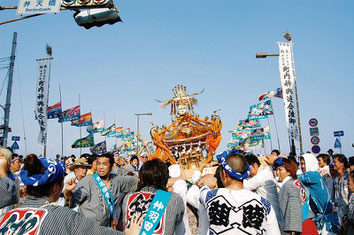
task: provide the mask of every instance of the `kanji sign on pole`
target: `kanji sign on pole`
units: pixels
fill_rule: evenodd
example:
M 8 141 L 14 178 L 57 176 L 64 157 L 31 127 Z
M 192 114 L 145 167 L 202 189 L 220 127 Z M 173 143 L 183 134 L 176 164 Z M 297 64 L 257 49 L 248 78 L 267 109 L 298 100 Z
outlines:
M 49 92 L 50 69 L 51 63 L 51 59 L 46 60 L 45 58 L 44 60 L 40 60 L 38 64 L 38 76 L 36 94 L 36 98 L 35 117 L 39 123 L 40 129 L 38 140 L 40 144 L 44 145 L 46 144 L 47 136 L 47 112 Z
M 17 14 L 20 15 L 25 14 L 29 15 L 34 14 L 55 13 L 57 13 L 60 11 L 61 1 L 62 0 L 19 0 L 19 3 L 17 9 Z
M 289 137 L 294 140 L 299 142 L 299 127 L 297 109 L 296 93 L 295 86 L 295 82 L 294 65 L 292 54 L 292 43 L 288 43 L 278 42 L 280 52 L 279 57 L 279 68 L 281 79 L 283 93 L 283 97 L 288 133 Z

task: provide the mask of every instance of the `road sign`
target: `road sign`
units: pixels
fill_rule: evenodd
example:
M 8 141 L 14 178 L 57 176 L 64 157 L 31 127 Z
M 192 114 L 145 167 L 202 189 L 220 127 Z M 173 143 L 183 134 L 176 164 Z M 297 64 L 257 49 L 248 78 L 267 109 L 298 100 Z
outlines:
M 341 148 L 342 146 L 341 147 L 341 143 L 339 139 L 340 138 L 336 138 L 334 146 L 334 148 Z
M 310 136 L 319 136 L 319 128 L 317 127 L 311 127 L 310 130 Z
M 19 146 L 16 141 L 12 144 L 11 149 L 16 150 L 20 149 L 19 148 Z
M 334 133 L 334 137 L 337 137 L 344 136 L 344 131 L 335 131 Z
M 321 149 L 320 148 L 318 145 L 314 145 L 311 150 L 312 150 L 312 152 L 316 154 L 320 152 Z
M 60 11 L 61 1 L 42 0 L 32 1 L 24 0 L 20 0 L 18 1 L 17 14 L 20 15 L 24 14 L 31 15 L 41 13 L 41 14 L 46 13 L 56 13 Z
M 318 125 L 318 120 L 314 118 L 311 118 L 309 121 L 309 125 L 312 127 L 314 127 Z
M 311 143 L 315 145 L 318 145 L 320 141 L 319 137 L 317 136 L 313 136 L 311 139 Z
M 12 136 L 12 141 L 20 141 L 20 136 Z

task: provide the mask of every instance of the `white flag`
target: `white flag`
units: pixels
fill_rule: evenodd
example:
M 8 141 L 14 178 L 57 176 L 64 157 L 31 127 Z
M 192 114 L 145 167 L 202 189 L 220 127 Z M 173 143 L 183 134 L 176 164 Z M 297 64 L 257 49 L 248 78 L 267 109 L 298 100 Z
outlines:
M 289 137 L 299 142 L 299 130 L 297 110 L 298 110 L 296 98 L 296 82 L 295 71 L 292 47 L 292 43 L 288 43 L 278 42 L 280 52 L 279 57 L 279 65 L 281 84 L 282 84 L 283 96 L 286 120 L 288 131 Z
M 36 92 L 35 118 L 36 118 L 39 124 L 40 130 L 39 134 L 38 141 L 40 144 L 45 145 L 46 144 L 47 136 L 47 112 L 49 93 L 50 70 L 51 61 L 50 60 L 46 60 L 44 61 L 40 61 L 38 64 L 38 76 Z

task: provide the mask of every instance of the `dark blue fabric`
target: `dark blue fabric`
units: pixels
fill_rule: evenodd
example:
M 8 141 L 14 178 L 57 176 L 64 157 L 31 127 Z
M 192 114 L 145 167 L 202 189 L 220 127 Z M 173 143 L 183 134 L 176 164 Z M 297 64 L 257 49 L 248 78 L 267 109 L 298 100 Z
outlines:
M 236 171 L 229 166 L 226 161 L 226 157 L 230 154 L 236 154 L 240 153 L 238 151 L 233 149 L 234 150 L 229 151 L 225 151 L 216 156 L 216 159 L 217 157 L 219 164 L 220 162 L 223 168 L 227 173 L 227 174 L 233 178 L 238 180 L 242 180 L 248 178 L 250 173 L 250 167 L 247 162 L 247 171 L 243 174 L 240 173 Z
M 34 186 L 38 186 L 50 183 L 54 181 L 60 177 L 63 177 L 65 172 L 65 166 L 61 163 L 60 163 L 53 159 L 50 159 L 43 157 L 39 159 L 43 166 L 44 166 L 45 170 L 43 174 L 39 174 L 28 176 L 28 172 L 26 169 L 22 168 L 20 174 L 22 180 L 25 185 Z

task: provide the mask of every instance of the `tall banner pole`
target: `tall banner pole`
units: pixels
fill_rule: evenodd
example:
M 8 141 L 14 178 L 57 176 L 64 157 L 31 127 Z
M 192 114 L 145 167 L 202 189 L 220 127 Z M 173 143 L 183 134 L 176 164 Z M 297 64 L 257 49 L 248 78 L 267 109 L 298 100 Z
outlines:
M 50 62 L 49 60 L 48 76 L 48 81 L 47 96 L 45 110 L 46 122 L 45 126 L 46 125 L 45 136 L 46 140 L 45 138 L 44 153 L 44 157 L 48 156 L 47 155 L 47 126 L 48 110 L 49 94 L 50 84 L 50 80 L 51 64 L 51 60 L 54 58 L 51 58 Z
M 91 121 L 93 126 L 93 120 L 92 109 L 90 109 L 91 117 Z M 92 133 L 93 137 L 94 139 L 94 133 Z M 87 127 L 84 128 L 87 130 Z M 94 141 L 94 145 L 95 147 L 95 143 Z M 81 114 L 81 109 L 80 112 Z M 90 152 L 90 147 L 89 150 Z M 87 134 L 87 133 L 86 132 L 86 134 Z
M 63 149 L 63 122 L 61 122 L 61 150 L 62 156 L 61 154 L 62 158 L 64 156 L 63 151 L 64 147 Z M 63 106 L 62 100 L 61 89 L 60 83 L 59 86 L 59 94 L 60 96 L 61 110 Z M 62 113 L 64 112 L 61 112 L 61 120 L 62 118 Z
M 263 142 L 264 155 L 265 157 L 267 150 L 266 152 L 266 147 L 265 142 L 266 141 L 262 140 Z
M 260 140 L 262 143 L 263 141 L 263 143 L 259 149 L 259 155 L 262 155 L 261 149 L 263 148 L 265 154 L 266 150 L 265 145 L 265 141 L 264 140 Z M 261 120 L 262 119 L 258 119 L 259 121 L 260 127 L 262 127 Z
M 295 94 L 296 98 L 297 112 L 298 121 L 299 137 L 300 153 L 303 153 L 302 136 L 301 128 L 300 117 L 299 107 L 298 94 L 297 90 L 296 75 L 295 69 L 294 56 L 293 48 L 291 45 L 291 58 L 293 71 L 295 86 Z
M 115 148 L 117 148 L 117 138 L 115 135 Z M 114 116 L 114 122 L 115 128 L 117 128 L 116 123 L 115 114 Z
M 139 119 L 140 115 L 137 115 L 137 129 L 136 144 L 136 155 L 138 155 L 139 149 L 138 141 L 139 137 Z
M 272 136 L 271 132 L 270 127 L 269 117 L 267 117 L 268 125 L 269 127 L 270 137 L 271 151 L 273 150 L 272 141 Z M 274 107 L 273 109 L 273 115 L 274 113 Z
M 79 124 L 79 132 L 80 140 L 82 138 L 81 127 L 81 110 L 80 111 Z M 81 108 L 81 104 L 80 93 L 79 95 L 79 102 L 80 110 Z M 80 146 L 79 150 L 80 148 L 80 158 L 82 154 L 82 149 Z
M 103 114 L 104 126 L 104 130 L 105 128 L 106 121 L 105 118 L 105 113 L 103 109 Z M 105 140 L 107 144 L 107 140 L 106 136 L 108 135 L 105 135 Z
M 278 145 L 278 149 L 281 153 L 280 144 L 278 132 L 276 121 L 275 115 L 275 111 L 273 106 L 272 105 L 273 116 L 272 114 L 275 128 L 277 141 Z M 269 122 L 269 118 L 268 121 L 268 125 L 270 126 Z M 271 152 L 273 150 L 273 146 L 272 148 Z M 272 140 L 272 135 L 271 138 Z M 271 99 L 272 101 L 272 98 Z
M 278 149 L 280 153 L 281 151 L 281 150 L 279 138 L 277 126 L 276 121 L 274 109 L 273 110 L 273 119 L 275 127 L 277 137 Z

